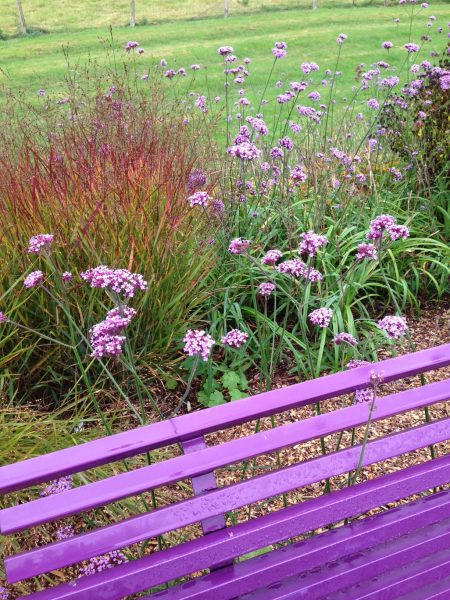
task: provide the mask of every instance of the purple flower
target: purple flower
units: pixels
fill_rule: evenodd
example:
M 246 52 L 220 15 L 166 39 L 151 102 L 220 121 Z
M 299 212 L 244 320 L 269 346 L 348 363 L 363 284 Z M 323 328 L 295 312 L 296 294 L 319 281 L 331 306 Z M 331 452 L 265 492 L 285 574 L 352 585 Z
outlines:
M 356 346 L 358 342 L 357 341 L 351 334 L 346 332 L 342 332 L 333 337 L 333 341 L 336 345 L 340 345 L 343 343 L 349 344 L 351 346 Z
M 262 135 L 267 135 L 268 133 L 268 129 L 266 124 L 262 118 L 258 118 L 250 116 L 246 119 L 248 123 L 249 122 L 253 129 Z
M 238 329 L 231 329 L 226 335 L 221 338 L 222 345 L 227 346 L 231 348 L 240 348 L 243 344 L 247 342 L 248 338 L 248 334 Z
M 202 191 L 198 191 L 188 197 L 189 202 L 191 207 L 198 206 L 206 207 L 207 206 L 210 199 L 210 197 L 207 192 Z
M 270 151 L 270 157 L 274 160 L 279 159 L 283 157 L 283 151 L 281 148 L 277 147 L 273 147 Z
M 392 48 L 393 47 L 393 43 L 389 41 L 384 41 L 381 45 L 381 47 L 388 50 Z
M 283 42 L 276 42 L 272 51 L 272 52 L 276 59 L 280 59 L 286 57 L 287 43 Z
M 45 497 L 65 492 L 73 488 L 73 481 L 71 476 L 65 476 L 58 479 L 51 481 L 40 493 L 40 497 Z
M 121 551 L 112 551 L 100 556 L 91 558 L 85 567 L 80 568 L 78 577 L 81 577 L 95 574 L 127 562 L 127 559 Z
M 6 323 L 7 319 L 6 315 L 2 312 L 0 310 L 0 324 Z
M 319 92 L 317 91 L 313 91 L 309 93 L 307 97 L 315 102 L 319 100 L 320 98 L 321 97 Z
M 75 534 L 73 527 L 69 524 L 66 525 L 63 525 L 58 528 L 56 532 L 56 538 L 59 542 L 60 541 L 67 539 L 74 536 Z
M 255 145 L 250 142 L 244 142 L 232 146 L 227 149 L 227 154 L 245 161 L 250 161 L 255 159 L 260 156 L 260 151 Z
M 418 52 L 420 48 L 417 44 L 412 43 L 408 43 L 404 45 L 404 47 L 407 51 L 409 53 L 414 53 Z
M 384 331 L 389 339 L 396 339 L 404 336 L 408 328 L 406 320 L 404 317 L 396 316 L 387 316 L 382 319 L 378 321 L 377 326 L 380 330 Z
M 43 282 L 44 278 L 43 272 L 39 270 L 35 270 L 37 271 L 32 272 L 25 278 L 23 283 L 24 287 L 28 289 L 39 286 Z
M 134 49 L 138 47 L 139 47 L 139 43 L 135 41 L 128 41 L 125 45 L 124 47 L 125 51 L 129 52 Z
M 377 99 L 373 98 L 372 98 L 367 101 L 367 106 L 372 109 L 377 110 L 379 109 L 379 104 Z
M 310 230 L 310 231 L 302 233 L 300 237 L 302 238 L 298 251 L 300 255 L 304 254 L 308 254 L 310 257 L 314 257 L 316 253 L 320 248 L 325 246 L 328 241 L 326 237 L 322 235 L 317 234 Z
M 190 70 L 197 71 L 201 69 L 199 68 L 201 68 L 199 64 L 192 64 L 190 68 L 192 69 Z
M 122 334 L 124 329 L 128 326 L 136 314 L 136 310 L 125 305 L 109 310 L 107 314 L 106 319 L 93 326 L 90 331 L 90 343 L 93 350 L 91 354 L 94 358 L 113 357 L 117 357 L 122 353 L 124 344 L 126 339 Z
M 215 342 L 213 338 L 203 330 L 188 330 L 183 340 L 185 344 L 183 351 L 190 356 L 202 356 L 203 361 L 207 361 L 211 352 L 212 348 Z
M 311 312 L 308 316 L 309 320 L 314 324 L 322 328 L 327 328 L 332 318 L 333 312 L 330 308 L 320 308 Z
M 125 269 L 113 269 L 101 264 L 100 266 L 90 269 L 85 272 L 81 273 L 81 277 L 93 288 L 98 288 L 109 289 L 117 294 L 121 294 L 128 298 L 134 297 L 136 291 L 146 291 L 148 288 L 148 284 L 140 274 L 132 273 Z
M 73 278 L 73 276 L 71 272 L 65 271 L 62 275 L 62 280 L 66 283 L 72 280 Z
M 261 260 L 261 263 L 267 265 L 275 265 L 282 257 L 282 253 L 280 250 L 276 249 L 271 249 L 273 250 L 269 250 Z
M 294 146 L 294 145 L 291 139 L 287 136 L 284 137 L 278 140 L 278 143 L 279 147 L 284 148 L 288 150 L 292 150 Z
M 342 33 L 340 33 L 336 39 L 336 42 L 340 45 L 344 44 L 342 43 L 349 37 L 346 34 Z
M 358 245 L 358 249 L 356 255 L 356 260 L 359 261 L 366 259 L 373 260 L 377 260 L 378 256 L 376 247 L 372 244 L 363 243 Z
M 233 53 L 234 50 L 233 47 L 229 46 L 224 46 L 217 49 L 218 54 L 222 56 L 226 56 L 229 54 Z
M 50 244 L 53 242 L 54 236 L 50 234 L 38 234 L 31 237 L 29 241 L 29 244 L 27 252 L 34 254 L 40 254 L 42 251 L 46 253 L 48 252 Z
M 231 241 L 229 245 L 228 250 L 231 254 L 234 254 L 239 255 L 245 253 L 248 249 L 250 245 L 250 241 L 248 240 L 243 239 L 239 237 L 232 240 Z
M 206 98 L 204 95 L 200 95 L 195 102 L 196 107 L 198 107 L 201 111 L 205 113 L 209 111 L 208 110 L 206 104 Z
M 205 174 L 202 169 L 195 169 L 189 174 L 186 186 L 187 190 L 190 192 L 197 190 L 202 187 L 207 183 L 207 179 Z
M 265 297 L 269 297 L 272 293 L 276 288 L 276 286 L 272 283 L 268 282 L 264 282 L 259 285 L 258 290 L 259 288 L 259 294 Z
M 404 239 L 408 238 L 410 234 L 409 230 L 406 226 L 402 225 L 395 224 L 391 226 L 390 226 L 387 231 L 392 241 L 395 241 L 399 239 Z
M 223 216 L 225 210 L 225 206 L 222 200 L 218 199 L 213 199 L 211 203 L 211 209 L 215 217 L 219 218 Z
M 276 267 L 277 271 L 283 274 L 291 275 L 291 276 L 296 278 L 304 276 L 305 271 L 307 268 L 306 264 L 302 261 L 294 258 L 295 259 L 289 259 L 281 263 Z
M 298 185 L 303 182 L 307 180 L 307 176 L 303 169 L 301 165 L 296 165 L 290 172 L 290 176 L 294 183 L 294 185 Z
M 382 214 L 377 217 L 370 222 L 370 228 L 369 233 L 367 237 L 373 240 L 380 239 L 382 236 L 384 231 L 396 223 L 394 217 L 386 214 Z

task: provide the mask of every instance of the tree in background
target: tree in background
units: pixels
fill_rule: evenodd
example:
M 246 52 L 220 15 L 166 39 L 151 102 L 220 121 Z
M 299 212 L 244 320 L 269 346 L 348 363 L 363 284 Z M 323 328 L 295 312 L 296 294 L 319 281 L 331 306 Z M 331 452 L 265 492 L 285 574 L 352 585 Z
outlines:
M 130 0 L 130 27 L 135 27 L 135 0 Z
M 23 35 L 27 34 L 27 29 L 23 11 L 22 4 L 21 0 L 16 0 L 17 9 L 18 13 L 19 25 L 20 31 Z

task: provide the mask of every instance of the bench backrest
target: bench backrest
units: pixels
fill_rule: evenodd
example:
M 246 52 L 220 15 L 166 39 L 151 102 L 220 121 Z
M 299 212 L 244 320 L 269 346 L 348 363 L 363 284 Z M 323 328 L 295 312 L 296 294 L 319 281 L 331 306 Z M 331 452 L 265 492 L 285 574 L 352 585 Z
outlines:
M 355 469 L 361 454 L 361 446 L 354 446 L 220 488 L 215 485 L 214 470 L 313 439 L 364 424 L 368 417 L 368 404 L 359 404 L 213 446 L 207 447 L 202 439 L 205 434 L 368 387 L 373 373 L 381 375 L 385 383 L 450 365 L 450 344 L 327 376 L 258 395 L 254 397 L 154 424 L 4 467 L 0 469 L 0 493 L 6 493 L 180 442 L 186 454 L 72 489 L 61 494 L 50 496 L 8 508 L 0 512 L 0 532 L 10 534 L 98 507 L 163 486 L 188 479 L 193 481 L 194 495 L 186 500 L 144 513 L 98 529 L 7 558 L 5 562 L 8 580 L 12 582 L 45 573 L 199 522 L 207 534 L 194 545 L 198 562 L 179 560 L 183 553 L 182 546 L 165 550 L 77 582 L 76 586 L 60 586 L 37 594 L 43 598 L 90 598 L 112 585 L 117 598 L 133 593 L 203 568 L 220 565 L 236 556 L 292 535 L 292 522 L 296 524 L 296 535 L 379 505 L 450 481 L 450 458 L 444 457 L 410 469 L 407 475 L 396 473 L 382 478 L 383 482 L 370 481 L 333 494 L 333 503 L 326 496 L 280 512 L 287 515 L 270 515 L 255 531 L 255 525 L 240 526 L 241 544 L 228 536 L 223 515 L 236 509 Z M 444 419 L 368 442 L 362 464 L 367 465 L 450 439 L 450 419 Z M 377 398 L 373 420 L 378 420 L 445 400 L 450 397 L 450 386 L 448 380 Z M 290 535 L 282 526 L 288 522 Z

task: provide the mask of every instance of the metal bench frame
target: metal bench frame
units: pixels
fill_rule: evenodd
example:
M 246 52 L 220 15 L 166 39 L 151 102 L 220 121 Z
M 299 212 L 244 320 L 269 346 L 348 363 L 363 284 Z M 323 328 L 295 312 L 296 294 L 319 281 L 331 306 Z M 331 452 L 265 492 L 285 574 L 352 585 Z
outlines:
M 450 365 L 450 344 L 445 345 L 260 394 L 251 398 L 178 417 L 0 468 L 0 493 L 4 494 L 180 442 L 185 454 L 78 487 L 68 491 L 4 509 L 0 513 L 0 530 L 5 536 L 185 479 L 192 479 L 194 497 L 95 530 L 6 558 L 5 564 L 8 581 L 12 583 L 49 572 L 196 523 L 202 523 L 202 537 L 86 577 L 32 594 L 33 599 L 119 599 L 209 568 L 210 574 L 154 594 L 150 598 L 186 599 L 275 598 L 377 598 L 383 588 L 383 598 L 395 598 L 418 589 L 419 583 L 431 598 L 450 598 L 450 491 L 443 491 L 374 517 L 362 519 L 243 562 L 233 562 L 237 557 L 442 485 L 450 482 L 450 456 L 444 456 L 304 502 L 228 528 L 224 515 L 236 509 L 356 469 L 362 446 L 354 446 L 223 487 L 217 488 L 213 470 L 367 423 L 368 404 L 359 404 L 210 447 L 205 444 L 204 435 L 253 420 L 343 395 L 369 386 L 373 373 L 381 376 L 386 383 Z M 362 466 L 371 464 L 450 439 L 450 417 L 367 442 Z M 372 418 L 378 420 L 450 399 L 450 381 L 446 380 L 377 398 Z

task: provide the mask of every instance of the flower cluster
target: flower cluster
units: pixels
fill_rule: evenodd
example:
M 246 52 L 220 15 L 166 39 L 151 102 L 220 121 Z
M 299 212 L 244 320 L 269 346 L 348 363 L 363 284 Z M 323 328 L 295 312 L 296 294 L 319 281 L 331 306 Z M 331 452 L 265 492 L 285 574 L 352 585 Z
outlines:
M 0 324 L 1 324 L 7 321 L 7 318 L 5 314 L 4 313 L 0 311 Z
M 53 242 L 54 236 L 50 234 L 38 234 L 30 238 L 27 253 L 38 254 L 42 252 L 47 252 L 51 243 Z
M 231 254 L 234 254 L 239 255 L 245 253 L 248 249 L 250 245 L 250 241 L 248 240 L 243 239 L 239 237 L 232 240 L 231 241 L 229 245 L 228 250 Z
M 395 218 L 386 214 L 378 216 L 370 222 L 370 228 L 367 238 L 373 240 L 381 239 L 384 232 L 386 231 L 389 235 L 392 241 L 402 238 L 406 239 L 409 235 L 409 229 L 405 226 L 397 225 Z
M 295 278 L 302 278 L 309 281 L 314 282 L 322 280 L 322 274 L 317 270 L 311 267 L 309 267 L 302 261 L 298 259 L 289 259 L 279 264 L 276 268 L 279 272 L 285 274 L 290 275 Z
M 71 476 L 66 476 L 52 481 L 40 492 L 40 497 L 46 497 L 57 494 L 65 492 L 73 488 L 73 481 Z
M 132 273 L 125 269 L 113 269 L 103 265 L 84 271 L 80 276 L 93 288 L 97 288 L 108 289 L 127 298 L 132 298 L 138 290 L 145 291 L 148 289 L 148 284 L 140 274 Z
M 242 160 L 249 161 L 256 159 L 260 156 L 260 151 L 253 143 L 246 141 L 241 142 L 241 143 L 230 146 L 227 150 L 227 154 L 234 157 L 238 158 Z
M 198 206 L 205 207 L 207 206 L 210 199 L 210 198 L 207 192 L 201 191 L 197 191 L 188 197 L 189 202 L 191 207 Z
M 311 312 L 308 316 L 309 320 L 314 324 L 322 328 L 327 328 L 332 318 L 333 312 L 330 308 L 320 308 Z
M 373 260 L 377 260 L 378 256 L 376 247 L 372 244 L 362 243 L 358 245 L 356 256 L 356 260 L 359 261 L 365 259 Z
M 351 346 L 356 346 L 358 342 L 357 341 L 350 333 L 344 332 L 342 332 L 334 336 L 333 341 L 336 345 L 340 345 L 344 343 L 345 343 Z
M 221 338 L 222 345 L 227 346 L 233 348 L 240 348 L 248 339 L 248 334 L 238 329 L 233 329 L 226 334 L 226 335 Z
M 272 53 L 275 57 L 276 59 L 280 59 L 285 57 L 286 55 L 287 44 L 284 42 L 276 42 L 272 51 Z
M 104 555 L 92 558 L 88 561 L 87 565 L 81 568 L 79 573 L 79 577 L 91 575 L 101 572 L 105 570 L 124 563 L 128 561 L 124 554 L 120 551 L 111 551 Z
M 203 330 L 188 330 L 183 340 L 185 344 L 183 351 L 190 356 L 201 356 L 205 363 L 208 359 L 215 342 L 213 338 Z
M 276 287 L 273 283 L 269 282 L 262 282 L 258 287 L 260 295 L 266 297 L 270 296 L 272 293 L 276 288 Z
M 282 257 L 282 253 L 280 250 L 276 249 L 272 249 L 267 252 L 261 260 L 261 263 L 267 265 L 275 265 Z
M 363 388 L 355 391 L 354 402 L 357 403 L 369 402 L 373 401 L 374 397 L 374 390 L 371 386 L 367 388 Z M 368 361 L 357 359 L 352 359 L 346 365 L 348 369 L 352 369 L 372 364 Z
M 35 287 L 36 287 L 42 284 L 44 280 L 44 275 L 42 271 L 38 270 L 32 272 L 26 277 L 25 278 L 23 284 L 25 288 L 29 289 Z
M 385 316 L 384 318 L 378 321 L 377 325 L 380 330 L 384 331 L 389 339 L 396 339 L 404 336 L 408 328 L 408 326 L 405 318 L 400 316 Z
M 136 314 L 136 310 L 130 307 L 124 305 L 116 308 L 109 311 L 105 319 L 92 327 L 90 331 L 90 343 L 93 350 L 91 356 L 96 358 L 111 357 L 116 357 L 122 354 L 124 344 L 126 339 L 123 333 L 124 329 L 128 326 Z
M 189 175 L 187 181 L 186 187 L 189 192 L 193 192 L 201 188 L 207 183 L 207 179 L 205 174 L 202 169 L 194 169 Z
M 322 235 L 317 234 L 310 230 L 310 231 L 301 234 L 302 241 L 301 242 L 298 251 L 300 255 L 306 254 L 310 257 L 314 257 L 316 253 L 320 248 L 325 246 L 328 241 L 326 237 Z

